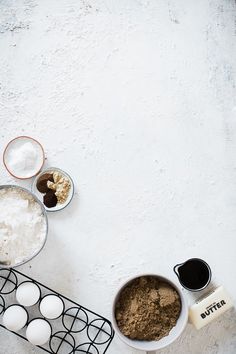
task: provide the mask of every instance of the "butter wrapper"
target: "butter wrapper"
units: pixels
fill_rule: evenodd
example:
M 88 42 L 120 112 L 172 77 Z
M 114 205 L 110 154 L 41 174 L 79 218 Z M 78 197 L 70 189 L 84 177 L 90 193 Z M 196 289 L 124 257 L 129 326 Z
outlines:
M 209 295 L 205 297 L 201 300 L 196 302 L 195 304 L 191 306 L 189 312 L 189 316 L 190 322 L 192 322 L 196 329 L 200 329 L 217 318 L 224 313 L 229 309 L 234 306 L 232 300 L 229 295 L 224 288 L 221 286 L 216 289 Z

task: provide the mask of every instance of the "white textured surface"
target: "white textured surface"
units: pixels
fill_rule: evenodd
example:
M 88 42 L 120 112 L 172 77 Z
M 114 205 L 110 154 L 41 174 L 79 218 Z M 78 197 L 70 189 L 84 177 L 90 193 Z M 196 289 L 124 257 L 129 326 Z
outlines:
M 235 240 L 236 236 L 236 49 L 236 6 L 234 0 L 128 0 L 0 0 L 0 89 L 1 149 L 14 136 L 24 134 L 33 136 L 44 145 L 48 157 L 47 164 L 60 167 L 73 175 L 78 192 L 72 204 L 65 211 L 49 215 L 50 228 L 49 239 L 44 251 L 32 262 L 20 269 L 96 311 L 109 316 L 113 295 L 120 282 L 129 276 L 145 271 L 158 272 L 174 278 L 172 265 L 192 256 L 202 257 L 210 263 L 216 282 L 224 285 L 236 300 Z M 189 325 L 180 340 L 160 353 L 165 354 L 232 354 L 236 352 L 236 313 L 232 311 L 198 332 Z M 41 352 L 7 332 L 0 331 L 0 354 L 21 354 Z M 122 344 L 117 337 L 107 353 L 116 354 L 138 354 Z M 0 183 L 14 182 L 5 171 L 1 163 Z

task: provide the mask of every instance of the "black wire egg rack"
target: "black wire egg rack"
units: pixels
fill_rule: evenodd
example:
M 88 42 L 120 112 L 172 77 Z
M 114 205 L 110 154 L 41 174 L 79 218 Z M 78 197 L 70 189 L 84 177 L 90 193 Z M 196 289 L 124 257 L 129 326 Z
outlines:
M 4 325 L 2 319 L 5 310 L 10 306 L 17 304 L 15 293 L 18 286 L 22 283 L 28 281 L 35 283 L 39 288 L 41 293 L 39 301 L 33 306 L 25 308 L 28 314 L 28 320 L 26 326 L 18 332 L 11 332 L 24 340 L 28 341 L 25 334 L 27 326 L 32 319 L 40 318 L 44 319 L 39 310 L 39 305 L 42 298 L 52 294 L 60 297 L 64 305 L 64 310 L 59 318 L 52 320 L 46 319 L 50 325 L 52 330 L 50 338 L 46 344 L 37 346 L 46 352 L 52 354 L 79 354 L 83 353 L 90 354 L 105 354 L 114 337 L 114 331 L 111 322 L 107 319 L 96 313 L 84 307 L 64 296 L 58 293 L 26 275 L 15 269 L 9 268 L 0 268 L 0 327 L 7 329 Z

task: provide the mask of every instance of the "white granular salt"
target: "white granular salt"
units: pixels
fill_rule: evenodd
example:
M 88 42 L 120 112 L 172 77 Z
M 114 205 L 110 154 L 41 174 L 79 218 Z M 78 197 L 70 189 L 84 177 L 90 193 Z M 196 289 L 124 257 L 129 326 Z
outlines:
M 8 154 L 6 160 L 8 167 L 12 173 L 18 177 L 24 178 L 28 178 L 34 175 L 41 168 L 42 161 L 41 151 L 37 143 L 30 142 L 26 142 L 22 141 L 18 141 L 16 146 L 9 148 Z
M 14 187 L 10 188 L 5 188 L 0 190 L 0 263 L 2 263 L 13 266 L 25 261 L 39 251 L 45 241 L 47 224 L 40 205 L 37 202 L 30 194 L 23 190 Z

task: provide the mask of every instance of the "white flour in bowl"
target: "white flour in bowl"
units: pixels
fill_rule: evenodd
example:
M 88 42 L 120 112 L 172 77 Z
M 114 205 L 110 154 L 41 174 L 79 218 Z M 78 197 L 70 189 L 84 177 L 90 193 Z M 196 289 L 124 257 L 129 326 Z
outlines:
M 12 266 L 16 265 L 27 260 L 40 250 L 45 240 L 47 224 L 40 205 L 37 202 L 29 193 L 19 188 L 10 187 L 12 188 L 8 188 L 0 189 L 0 263 Z

